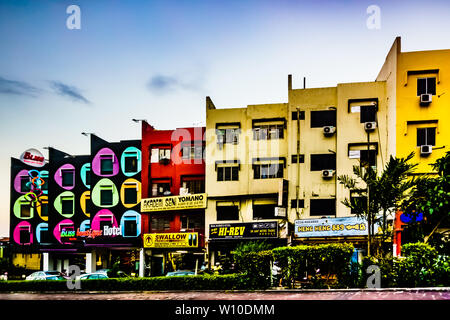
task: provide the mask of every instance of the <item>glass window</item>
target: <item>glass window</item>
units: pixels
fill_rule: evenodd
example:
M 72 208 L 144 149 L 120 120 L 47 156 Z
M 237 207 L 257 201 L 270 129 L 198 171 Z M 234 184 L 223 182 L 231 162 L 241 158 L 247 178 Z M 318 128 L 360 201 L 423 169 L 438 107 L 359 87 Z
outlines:
M 254 204 L 253 207 L 253 218 L 256 219 L 271 219 L 276 218 L 275 215 L 275 210 L 276 204 Z
M 48 203 L 46 202 L 42 202 L 41 205 L 41 216 L 44 217 L 48 217 Z
M 85 208 L 87 214 L 91 213 L 92 208 L 92 204 L 91 199 L 89 196 L 86 196 L 85 199 L 85 206 L 86 210 Z
M 31 216 L 31 207 L 30 203 L 26 202 L 20 204 L 20 214 L 21 218 L 30 218 Z
M 21 192 L 29 192 L 31 187 L 27 186 L 27 183 L 31 181 L 29 177 L 30 176 L 21 176 L 20 179 L 20 188 Z
M 62 186 L 65 187 L 70 187 L 74 186 L 74 170 L 70 169 L 71 170 L 66 170 L 62 169 L 61 171 L 62 181 Z
M 283 176 L 283 164 L 279 163 L 270 163 L 268 164 L 259 164 L 253 165 L 254 175 L 254 179 L 265 179 L 278 178 L 282 178 Z
M 169 149 L 159 149 L 159 158 L 160 162 L 162 160 L 170 160 L 170 156 L 171 150 Z
M 73 198 L 67 198 L 63 197 L 62 199 L 61 197 L 61 214 L 66 215 L 72 215 L 74 212 L 74 202 Z
M 41 229 L 40 232 L 40 242 L 43 243 L 48 243 L 52 242 L 50 240 L 50 231 L 49 233 L 48 229 Z
M 435 145 L 436 141 L 436 128 L 417 128 L 417 146 L 428 145 L 436 146 Z
M 124 203 L 127 204 L 136 204 L 137 202 L 137 194 L 136 187 L 126 187 L 124 190 Z
M 422 94 L 429 94 L 436 95 L 436 79 L 435 77 L 432 77 L 428 78 L 418 78 L 417 81 L 417 96 L 419 96 Z
M 89 186 L 91 185 L 91 169 L 89 168 L 87 168 L 85 172 L 86 176 L 86 185 Z
M 21 244 L 26 244 L 30 243 L 30 231 L 28 227 L 21 227 L 19 230 L 19 240 Z
M 322 110 L 320 111 L 311 111 L 311 128 L 317 128 L 327 126 L 336 126 L 336 110 Z
M 336 200 L 334 199 L 311 199 L 310 202 L 310 216 L 335 216 L 336 214 Z
M 113 193 L 112 189 L 104 189 L 100 190 L 100 201 L 101 205 L 112 205 L 113 203 Z
M 188 189 L 188 193 L 193 194 L 200 193 L 204 193 L 205 191 L 205 180 L 203 179 L 196 179 L 182 178 L 182 187 Z
M 223 206 L 218 204 L 216 207 L 217 216 L 217 220 L 219 221 L 228 220 L 239 220 L 239 207 L 236 205 L 229 205 Z
M 138 162 L 137 155 L 135 154 L 125 155 L 125 166 L 124 170 L 126 173 L 130 173 L 137 172 L 138 170 Z
M 253 136 L 254 140 L 263 140 L 280 139 L 284 137 L 284 125 L 282 124 L 272 124 L 270 125 L 262 125 L 254 126 L 253 129 Z
M 151 221 L 151 230 L 154 231 L 166 231 L 170 230 L 171 217 L 163 216 L 159 215 L 157 216 L 152 216 Z
M 372 105 L 367 105 L 369 106 L 361 106 L 360 113 L 360 123 L 371 122 L 375 122 L 376 120 L 376 107 Z
M 171 193 L 171 184 L 168 182 L 159 182 L 155 183 L 152 183 L 152 196 L 159 196 L 170 195 Z
M 240 129 L 238 128 L 227 128 L 225 129 L 218 129 L 216 130 L 217 138 L 217 142 L 220 144 L 228 143 L 233 144 L 238 144 L 239 142 L 239 137 Z
M 203 219 L 201 216 L 195 215 L 192 215 L 188 216 L 181 216 L 180 219 L 181 225 L 181 229 L 201 229 L 203 226 Z
M 124 223 L 124 231 L 126 236 L 136 236 L 137 234 L 137 224 L 135 220 L 125 220 Z
M 217 169 L 217 181 L 238 181 L 239 179 L 239 166 L 219 166 Z
M 102 155 L 100 158 L 100 167 L 101 165 L 100 172 L 102 174 L 113 174 L 113 155 Z
M 311 154 L 311 171 L 333 170 L 337 169 L 336 168 L 336 154 L 332 153 L 328 154 Z

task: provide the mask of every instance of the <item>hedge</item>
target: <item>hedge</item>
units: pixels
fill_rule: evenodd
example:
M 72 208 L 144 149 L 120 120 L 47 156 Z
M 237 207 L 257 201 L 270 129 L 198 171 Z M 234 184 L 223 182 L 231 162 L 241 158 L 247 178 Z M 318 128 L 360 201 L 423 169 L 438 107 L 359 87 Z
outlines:
M 342 243 L 344 244 L 328 244 L 308 246 L 304 245 L 289 247 L 282 247 L 273 249 L 273 256 L 275 261 L 277 261 L 286 284 L 290 287 L 294 286 L 296 280 L 304 283 L 303 287 L 323 288 L 333 286 L 345 286 L 345 280 L 348 276 L 350 272 L 350 261 L 354 248 L 352 244 Z
M 190 290 L 246 290 L 257 289 L 245 274 L 230 274 L 228 275 L 214 275 L 184 276 L 162 277 L 136 278 L 128 279 L 115 279 L 115 278 L 96 280 L 81 280 L 81 291 L 138 291 L 181 290 L 185 291 Z M 33 281 L 20 280 L 22 281 L 0 281 L 0 292 L 33 291 L 41 292 L 48 291 L 73 291 L 73 289 L 69 289 L 66 281 L 61 280 Z
M 271 283 L 272 270 L 271 269 L 271 263 L 273 259 L 273 254 L 271 250 L 263 250 L 265 251 L 253 252 L 249 252 L 243 253 L 239 255 L 234 255 L 234 260 L 236 264 L 236 270 L 247 276 L 249 281 L 249 286 L 253 288 L 257 288 L 264 289 L 270 287 Z

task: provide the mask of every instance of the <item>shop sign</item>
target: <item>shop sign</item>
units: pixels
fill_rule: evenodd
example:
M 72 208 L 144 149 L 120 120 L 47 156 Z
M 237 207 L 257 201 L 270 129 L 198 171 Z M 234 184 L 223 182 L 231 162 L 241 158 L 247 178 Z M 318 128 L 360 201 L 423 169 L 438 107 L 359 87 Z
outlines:
M 199 238 L 198 233 L 194 232 L 195 233 L 156 233 L 144 234 L 143 240 L 144 244 L 144 248 L 194 248 L 198 247 Z
M 32 148 L 29 149 L 25 151 L 24 151 L 20 157 L 20 160 L 24 163 L 31 166 L 36 167 L 43 167 L 45 164 L 45 159 L 43 155 L 39 150 Z
M 202 194 L 197 194 L 176 196 L 160 197 L 142 199 L 141 204 L 141 212 L 165 211 L 172 210 L 198 209 L 206 208 L 207 201 L 207 197 L 206 192 Z
M 331 237 L 354 236 L 368 236 L 368 225 L 366 219 L 355 217 L 342 217 L 340 218 L 331 218 L 311 219 L 295 220 L 295 236 L 299 238 L 314 237 Z M 376 232 L 378 229 L 378 224 L 375 224 L 374 229 Z
M 82 237 L 91 238 L 93 239 L 98 236 L 102 236 L 103 232 L 102 230 L 90 230 L 80 231 L 79 227 L 77 230 L 77 237 Z
M 214 240 L 223 239 L 241 239 L 264 238 L 278 238 L 278 222 L 256 222 L 254 223 L 245 223 L 223 224 L 210 224 L 210 234 L 209 238 Z
M 120 228 L 118 227 L 114 227 L 104 226 L 103 235 L 106 236 L 122 236 L 122 233 Z

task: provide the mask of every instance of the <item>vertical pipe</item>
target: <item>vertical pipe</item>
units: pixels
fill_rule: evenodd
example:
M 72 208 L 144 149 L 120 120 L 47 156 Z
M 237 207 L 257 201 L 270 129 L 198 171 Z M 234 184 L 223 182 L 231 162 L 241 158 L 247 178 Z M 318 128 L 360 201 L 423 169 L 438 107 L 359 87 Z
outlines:
M 370 210 L 370 194 L 369 183 L 367 183 L 367 207 L 368 227 L 368 253 L 369 257 L 371 254 L 371 250 L 372 234 L 371 236 L 372 230 L 372 220 Z M 367 170 L 369 170 L 370 164 L 370 132 L 371 131 L 367 130 Z
M 296 210 L 297 218 L 299 218 L 299 198 L 300 178 L 300 111 L 298 107 L 297 110 L 297 142 L 296 140 L 297 146 L 297 177 L 296 196 Z

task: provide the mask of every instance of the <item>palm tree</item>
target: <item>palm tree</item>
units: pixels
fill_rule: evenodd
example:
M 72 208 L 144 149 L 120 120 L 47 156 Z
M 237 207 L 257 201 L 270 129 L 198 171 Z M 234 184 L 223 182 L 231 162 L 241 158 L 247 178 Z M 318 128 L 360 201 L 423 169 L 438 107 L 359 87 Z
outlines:
M 410 153 L 406 158 L 399 158 L 391 156 L 383 171 L 378 175 L 375 169 L 371 167 L 367 164 L 353 167 L 354 178 L 345 174 L 338 177 L 338 181 L 355 196 L 343 200 L 342 203 L 351 209 L 358 217 L 365 218 L 368 222 L 368 255 L 372 255 L 372 238 L 375 233 L 373 229 L 374 225 L 378 223 L 382 230 L 381 239 L 382 243 L 388 239 L 391 235 L 387 221 L 389 215 L 395 215 L 396 210 L 400 207 L 401 202 L 406 198 L 409 190 L 414 186 L 415 182 L 410 176 L 417 165 L 408 162 L 413 158 L 414 153 Z

